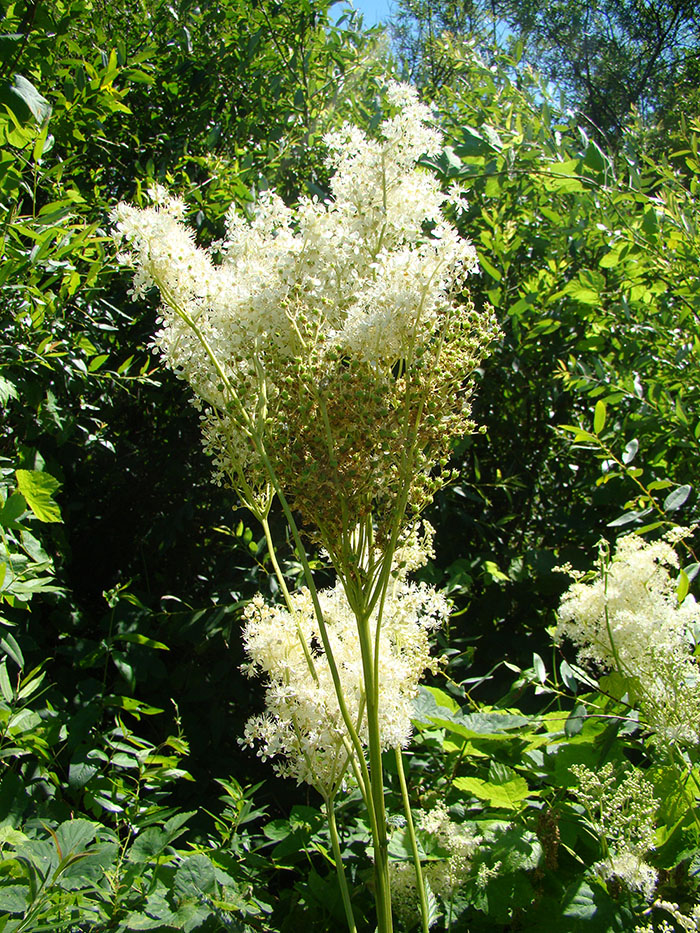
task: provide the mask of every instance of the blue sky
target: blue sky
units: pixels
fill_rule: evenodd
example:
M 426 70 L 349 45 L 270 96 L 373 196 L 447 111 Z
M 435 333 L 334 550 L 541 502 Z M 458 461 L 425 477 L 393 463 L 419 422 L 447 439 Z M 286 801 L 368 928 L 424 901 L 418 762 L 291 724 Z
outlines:
M 391 0 L 348 0 L 348 5 L 352 5 L 356 9 L 363 14 L 364 24 L 369 27 L 375 25 L 380 22 L 387 20 L 391 12 L 392 4 Z

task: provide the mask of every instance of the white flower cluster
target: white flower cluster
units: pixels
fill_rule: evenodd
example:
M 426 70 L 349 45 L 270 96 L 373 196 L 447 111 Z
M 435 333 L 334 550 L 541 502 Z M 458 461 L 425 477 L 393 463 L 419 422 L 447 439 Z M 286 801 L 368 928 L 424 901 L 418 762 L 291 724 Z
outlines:
M 653 793 L 653 786 L 636 768 L 621 776 L 609 762 L 596 773 L 583 765 L 572 766 L 571 770 L 578 780 L 578 786 L 571 789 L 571 793 L 584 807 L 588 824 L 607 849 L 607 857 L 593 866 L 594 871 L 606 880 L 616 879 L 648 900 L 652 899 L 657 884 L 657 873 L 644 859 L 645 854 L 655 846 L 655 815 L 659 804 Z
M 656 912 L 663 911 L 670 915 L 676 923 L 676 926 L 663 917 L 658 925 L 651 922 L 636 927 L 633 933 L 677 933 L 678 929 L 682 930 L 686 933 L 696 933 L 700 928 L 700 905 L 694 905 L 688 915 L 682 912 L 678 904 L 659 899 L 652 906 Z
M 679 604 L 671 571 L 679 566 L 677 555 L 666 539 L 650 543 L 632 533 L 619 540 L 612 560 L 603 560 L 603 570 L 590 582 L 575 582 L 563 596 L 558 613 L 557 639 L 568 638 L 578 647 L 580 661 L 591 661 L 604 670 L 617 670 L 638 685 L 630 690 L 644 712 L 647 722 L 661 742 L 697 743 L 700 739 L 700 687 L 697 664 L 691 652 L 691 628 L 700 618 L 699 607 L 691 594 Z
M 243 218 L 233 207 L 228 214 L 225 240 L 211 250 L 199 248 L 182 220 L 185 205 L 159 188 L 153 192 L 153 205 L 142 210 L 123 203 L 114 210 L 115 236 L 122 248 L 121 259 L 136 268 L 133 293 L 141 297 L 151 285 L 159 288 L 163 304 L 155 344 L 169 366 L 190 383 L 196 395 L 219 412 L 219 427 L 227 436 L 246 429 L 240 418 L 230 418 L 220 376 L 211 361 L 214 356 L 233 386 L 250 377 L 251 361 L 265 362 L 265 386 L 244 400 L 251 415 L 259 408 L 262 393 L 267 407 L 273 402 L 280 361 L 287 357 L 339 352 L 390 371 L 395 362 L 432 339 L 437 321 L 456 309 L 454 299 L 466 275 L 477 269 L 476 251 L 442 215 L 443 195 L 436 177 L 415 165 L 422 154 L 435 154 L 441 147 L 441 135 L 430 127 L 431 113 L 410 86 L 392 82 L 386 95 L 393 112 L 380 126 L 375 140 L 350 125 L 326 137 L 329 166 L 334 169 L 329 200 L 304 198 L 293 211 L 275 194 L 263 191 L 250 218 Z M 251 455 L 250 444 L 232 443 L 233 457 Z M 225 471 L 231 469 L 224 456 L 218 466 Z M 212 424 L 207 429 L 211 446 Z
M 447 854 L 445 858 L 422 861 L 422 874 L 432 892 L 447 901 L 451 900 L 456 892 L 466 881 L 470 873 L 472 859 L 481 841 L 481 837 L 470 825 L 457 823 L 452 820 L 445 805 L 440 802 L 430 810 L 421 812 L 416 821 L 417 828 L 424 833 L 429 833 Z M 415 868 L 411 861 L 391 861 L 390 866 L 392 885 L 392 906 L 401 920 L 409 927 L 420 915 L 420 911 Z
M 261 758 L 274 758 L 278 773 L 312 785 L 325 795 L 332 795 L 342 781 L 349 765 L 347 736 L 311 597 L 307 589 L 291 595 L 292 609 L 266 604 L 260 595 L 248 605 L 242 639 L 249 660 L 245 670 L 251 677 L 261 673 L 266 677 L 265 712 L 250 719 L 246 725 L 243 743 L 256 747 Z M 406 581 L 404 571 L 396 571 L 385 600 L 379 636 L 379 723 L 382 745 L 385 749 L 407 745 L 411 732 L 412 702 L 425 669 L 434 667 L 427 633 L 444 623 L 450 611 L 446 598 L 431 587 Z M 331 649 L 340 677 L 345 703 L 361 741 L 367 743 L 365 688 L 356 619 L 340 583 L 318 594 Z M 376 611 L 371 623 L 373 642 L 377 624 Z

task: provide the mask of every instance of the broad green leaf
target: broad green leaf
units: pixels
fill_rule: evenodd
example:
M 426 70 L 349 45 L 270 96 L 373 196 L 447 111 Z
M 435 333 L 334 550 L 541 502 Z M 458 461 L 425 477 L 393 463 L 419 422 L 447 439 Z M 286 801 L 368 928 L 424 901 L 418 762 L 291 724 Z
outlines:
M 606 253 L 600 260 L 598 265 L 602 268 L 614 268 L 620 261 L 620 253 L 616 248 Z
M 15 884 L 5 884 L 0 886 L 0 911 L 9 914 L 26 914 L 30 902 L 30 891 L 27 886 Z
M 146 829 L 138 835 L 130 850 L 129 857 L 131 862 L 139 863 L 150 861 L 153 857 L 158 855 L 165 847 L 169 842 L 168 836 L 163 830 L 155 826 Z
M 677 588 L 677 597 L 679 604 L 683 602 L 689 590 L 690 581 L 685 570 L 681 569 L 679 574 Z
M 447 719 L 436 716 L 429 716 L 427 721 L 464 739 L 476 742 L 502 742 L 521 738 L 520 732 L 510 732 L 530 724 L 530 720 L 525 717 L 517 716 L 510 714 L 486 714 L 476 713 L 465 716 Z
M 8 497 L 4 505 L 0 511 L 0 525 L 7 528 L 13 525 L 27 509 L 27 503 L 23 495 L 18 491 Z
M 56 838 L 62 853 L 61 857 L 64 858 L 71 854 L 77 854 L 82 852 L 95 838 L 100 827 L 100 824 L 81 818 L 65 821 L 56 829 Z
M 461 708 L 458 702 L 451 696 L 440 688 L 428 686 L 422 686 L 418 689 L 422 692 L 424 691 L 429 694 L 434 698 L 436 706 L 447 709 L 453 713 L 461 713 Z
M 495 784 L 478 778 L 464 777 L 458 777 L 454 779 L 453 783 L 456 788 L 471 794 L 495 807 L 509 809 L 518 809 L 520 805 L 530 794 L 527 783 L 524 778 L 518 776 L 504 783 Z
M 70 787 L 73 791 L 81 789 L 86 786 L 93 776 L 99 771 L 102 766 L 101 760 L 91 756 L 91 750 L 89 746 L 80 746 L 75 752 L 69 766 L 68 782 Z
M 48 473 L 35 470 L 25 470 L 17 469 L 16 474 L 18 486 L 20 491 L 24 497 L 29 508 L 40 521 L 48 523 L 61 522 L 62 520 L 59 507 L 52 497 L 61 484 Z
M 564 726 L 566 735 L 570 738 L 578 734 L 582 731 L 587 714 L 586 707 L 581 704 L 577 704 L 569 715 Z
M 216 889 L 216 879 L 214 865 L 204 854 L 194 854 L 184 859 L 175 873 L 173 884 L 173 890 L 179 897 L 192 897 L 199 898 L 205 894 L 213 894 Z
M 600 294 L 594 289 L 577 281 L 571 283 L 564 289 L 563 293 L 583 304 L 592 306 L 597 305 L 600 301 Z

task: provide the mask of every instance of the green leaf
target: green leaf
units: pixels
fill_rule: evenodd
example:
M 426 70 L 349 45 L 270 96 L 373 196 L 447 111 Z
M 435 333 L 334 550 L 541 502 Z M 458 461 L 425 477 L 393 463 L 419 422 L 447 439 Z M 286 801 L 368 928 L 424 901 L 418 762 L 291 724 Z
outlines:
M 626 512 L 611 522 L 607 523 L 607 527 L 620 527 L 640 520 L 650 515 L 654 512 L 653 507 L 641 510 L 633 510 Z
M 518 776 L 506 782 L 497 784 L 482 780 L 478 778 L 464 777 L 455 778 L 453 783 L 456 788 L 471 794 L 495 807 L 513 810 L 519 808 L 521 803 L 531 794 L 524 778 Z
M 56 831 L 56 839 L 60 847 L 63 859 L 71 854 L 77 854 L 83 851 L 95 838 L 100 827 L 99 824 L 85 819 L 80 818 L 62 822 Z
M 92 757 L 92 751 L 89 746 L 82 745 L 77 748 L 69 765 L 68 782 L 70 787 L 73 791 L 81 789 L 86 786 L 93 776 L 100 770 L 101 762 L 96 758 Z
M 501 281 L 502 275 L 500 271 L 488 260 L 483 255 L 479 257 L 479 265 L 487 272 L 490 277 L 496 281 Z
M 538 680 L 542 684 L 544 684 L 547 678 L 547 674 L 546 667 L 540 655 L 536 653 L 533 653 L 533 667 Z
M 154 707 L 140 701 L 133 697 L 113 695 L 104 698 L 104 706 L 116 707 L 132 713 L 138 716 L 138 714 L 149 715 L 157 715 L 164 711 L 160 708 Z
M 23 885 L 12 884 L 0 885 L 0 911 L 11 914 L 25 914 L 30 902 L 29 888 Z
M 8 632 L 5 636 L 0 638 L 0 648 L 13 659 L 20 669 L 24 667 L 24 658 L 20 646 L 12 634 Z
M 8 675 L 7 670 L 6 662 L 4 659 L 0 665 L 0 691 L 3 697 L 8 704 L 12 702 L 13 698 L 13 692 Z
M 437 716 L 427 716 L 429 722 L 467 740 L 475 742 L 502 742 L 520 738 L 520 733 L 507 731 L 513 729 L 520 729 L 531 722 L 528 718 L 511 714 L 481 713 L 476 713 L 465 716 L 448 719 Z
M 573 670 L 565 659 L 560 663 L 560 675 L 566 687 L 576 695 L 578 688 L 578 682 Z
M 600 400 L 596 402 L 594 413 L 593 427 L 595 435 L 599 435 L 605 425 L 606 415 L 606 405 L 604 401 Z
M 571 712 L 568 717 L 565 724 L 565 734 L 570 738 L 578 734 L 582 731 L 587 715 L 586 707 L 581 704 L 577 704 Z
M 201 898 L 202 894 L 213 894 L 216 889 L 216 879 L 214 865 L 204 854 L 195 854 L 184 859 L 175 873 L 173 888 L 174 893 L 182 897 L 190 897 Z
M 138 633 L 126 633 L 124 634 L 113 636 L 113 641 L 122 641 L 146 646 L 154 649 L 168 651 L 170 650 L 166 644 L 147 637 Z
M 461 709 L 458 702 L 451 696 L 439 688 L 427 686 L 421 686 L 418 691 L 429 693 L 435 699 L 435 704 L 438 708 L 442 707 L 448 710 L 452 713 L 460 713 Z
M 6 104 L 16 116 L 20 122 L 25 123 L 32 119 L 38 124 L 42 124 L 50 115 L 52 111 L 51 105 L 37 90 L 32 83 L 21 75 L 16 74 L 13 79 L 12 84 L 0 87 L 0 103 Z
M 685 484 L 672 491 L 666 498 L 664 502 L 663 509 L 667 512 L 674 511 L 681 507 L 687 500 L 692 490 L 692 486 Z
M 0 406 L 5 408 L 10 398 L 18 399 L 18 394 L 14 383 L 0 375 Z
M 689 591 L 690 581 L 685 570 L 681 569 L 679 574 L 677 588 L 677 595 L 678 603 L 681 604 Z
M 4 505 L 0 511 L 0 525 L 6 528 L 11 527 L 27 509 L 27 504 L 25 499 L 20 492 L 16 492 L 9 496 Z
M 20 491 L 24 497 L 29 508 L 40 521 L 47 523 L 62 522 L 59 506 L 53 499 L 53 493 L 59 488 L 60 484 L 54 477 L 47 473 L 35 470 L 25 470 L 17 469 L 16 474 L 18 486 Z
M 631 463 L 638 451 L 639 445 L 637 439 L 633 439 L 628 442 L 622 455 L 622 460 L 625 465 Z
M 130 850 L 129 857 L 131 862 L 137 863 L 141 863 L 149 861 L 160 853 L 169 842 L 168 835 L 155 825 L 146 829 L 138 835 Z

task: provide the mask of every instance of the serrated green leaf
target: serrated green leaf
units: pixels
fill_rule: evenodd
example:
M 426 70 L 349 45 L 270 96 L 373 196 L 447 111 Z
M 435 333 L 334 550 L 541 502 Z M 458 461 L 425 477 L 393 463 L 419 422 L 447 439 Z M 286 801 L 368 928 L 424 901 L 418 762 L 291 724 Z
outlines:
M 8 497 L 0 512 L 0 525 L 4 527 L 11 527 L 27 509 L 27 504 L 23 494 L 16 492 Z
M 31 470 L 16 470 L 16 476 L 19 489 L 34 515 L 41 521 L 47 523 L 62 522 L 59 506 L 53 499 L 53 495 L 61 484 L 51 475 L 41 471 Z
M 56 830 L 56 840 L 61 850 L 62 858 L 81 853 L 95 838 L 101 825 L 83 818 L 79 818 L 62 822 Z
M 0 911 L 10 914 L 23 914 L 26 912 L 30 902 L 30 895 L 28 886 L 13 884 L 0 885 Z
M 203 854 L 195 854 L 184 859 L 175 873 L 173 888 L 174 892 L 182 897 L 199 897 L 203 894 L 212 894 L 216 888 L 216 878 L 213 863 Z
M 497 784 L 471 777 L 458 777 L 454 779 L 453 784 L 457 789 L 467 792 L 494 807 L 512 810 L 519 808 L 521 803 L 531 794 L 524 778 L 519 776 L 505 782 Z
M 425 692 L 429 694 L 434 698 L 436 706 L 447 709 L 453 713 L 460 713 L 461 709 L 458 702 L 451 696 L 440 688 L 428 686 L 422 686 L 418 689 L 421 693 Z

